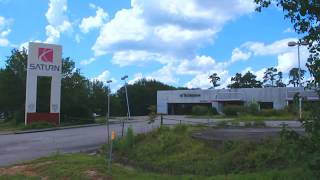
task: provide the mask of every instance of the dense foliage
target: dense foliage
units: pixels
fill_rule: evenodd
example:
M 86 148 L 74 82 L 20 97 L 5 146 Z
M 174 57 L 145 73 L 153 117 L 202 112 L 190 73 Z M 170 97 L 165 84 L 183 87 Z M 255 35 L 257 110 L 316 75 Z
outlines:
M 154 80 L 141 79 L 132 84 L 127 85 L 127 87 L 129 102 L 130 111 L 132 116 L 146 115 L 150 114 L 148 108 L 153 105 L 156 105 L 157 97 L 157 91 L 160 90 L 172 90 L 176 89 L 175 87 L 167 85 L 158 81 Z M 115 108 L 120 110 L 119 111 L 118 113 L 122 115 L 126 115 L 127 111 L 125 93 L 125 88 L 121 87 L 116 93 L 115 97 L 119 98 L 117 104 L 121 106 L 118 106 L 117 108 L 116 104 L 112 104 L 111 109 L 111 115 L 115 115 L 113 112 Z M 117 101 L 116 99 L 113 99 L 113 101 Z
M 261 88 L 263 83 L 255 79 L 257 78 L 257 77 L 249 71 L 247 73 L 243 75 L 240 73 L 236 73 L 236 75 L 230 79 L 232 83 L 227 86 L 229 88 Z
M 204 175 L 235 174 L 253 172 L 258 172 L 266 170 L 270 170 L 305 167 L 304 163 L 297 162 L 304 162 L 302 156 L 296 156 L 300 152 L 290 148 L 297 148 L 292 146 L 284 133 L 282 139 L 271 141 L 266 141 L 262 143 L 244 142 L 210 142 L 200 141 L 191 137 L 192 133 L 203 129 L 203 127 L 192 127 L 183 125 L 179 125 L 173 128 L 162 126 L 157 130 L 148 134 L 139 135 L 133 137 L 131 130 L 129 134 L 123 138 L 117 140 L 114 144 L 115 156 L 115 160 L 121 163 L 128 164 L 140 169 L 156 172 L 179 175 L 185 174 Z M 313 175 L 307 167 L 304 176 L 315 177 L 316 170 Z

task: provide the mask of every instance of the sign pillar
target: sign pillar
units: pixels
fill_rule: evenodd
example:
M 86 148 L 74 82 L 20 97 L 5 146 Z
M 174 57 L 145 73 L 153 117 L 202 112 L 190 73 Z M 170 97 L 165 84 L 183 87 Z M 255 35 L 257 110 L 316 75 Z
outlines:
M 26 83 L 26 93 L 25 116 L 25 125 L 29 124 L 33 122 L 37 122 L 44 121 L 52 123 L 56 125 L 60 123 L 60 107 L 61 85 L 62 57 L 62 47 L 58 45 L 39 43 L 34 43 L 29 43 L 28 52 L 27 78 Z M 37 103 L 37 77 L 41 76 L 51 77 L 51 83 L 50 112 L 46 113 L 37 113 L 36 105 Z

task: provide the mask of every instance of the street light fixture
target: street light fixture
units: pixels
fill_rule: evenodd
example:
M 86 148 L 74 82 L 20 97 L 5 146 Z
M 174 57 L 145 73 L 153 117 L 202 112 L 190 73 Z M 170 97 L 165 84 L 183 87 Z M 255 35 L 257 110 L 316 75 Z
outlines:
M 300 57 L 300 46 L 305 45 L 303 46 L 308 45 L 308 42 L 305 41 L 300 39 L 300 40 L 296 41 L 298 42 L 292 41 L 288 42 L 288 46 L 291 47 L 297 46 L 298 48 L 298 73 L 299 89 L 300 94 L 299 99 L 299 117 L 301 120 L 302 116 L 302 98 L 301 96 L 302 92 L 301 75 Z
M 110 110 L 110 95 L 111 91 L 110 87 L 110 83 L 112 83 L 112 80 L 108 80 L 106 83 L 108 84 L 108 90 L 110 90 L 106 93 L 108 93 L 107 100 L 107 112 L 106 117 L 107 117 L 106 121 L 107 127 L 107 133 L 108 135 L 107 134 L 108 141 L 108 145 L 110 141 L 110 135 L 109 135 L 110 133 L 109 126 Z
M 127 122 L 130 118 L 130 110 L 128 97 L 127 88 L 127 84 L 126 80 L 128 77 L 128 75 L 126 75 L 124 76 L 120 79 L 125 81 L 124 87 L 125 87 L 126 98 L 127 108 Z M 124 122 L 123 123 L 122 131 L 122 135 L 123 137 Z

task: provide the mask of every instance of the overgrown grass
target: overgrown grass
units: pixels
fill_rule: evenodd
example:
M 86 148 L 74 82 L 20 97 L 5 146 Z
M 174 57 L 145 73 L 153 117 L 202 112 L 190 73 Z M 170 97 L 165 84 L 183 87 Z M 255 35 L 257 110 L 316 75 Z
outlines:
M 273 120 L 277 121 L 290 120 L 297 120 L 297 116 L 292 114 L 275 115 L 271 116 L 252 115 L 248 114 L 241 114 L 237 116 L 215 115 L 199 116 L 193 116 L 195 115 L 189 116 L 187 116 L 187 118 L 202 119 L 219 119 L 223 120 L 223 119 L 239 121 L 256 121 Z
M 144 135 L 139 135 L 133 138 L 131 136 L 115 141 L 114 148 L 117 162 L 129 164 L 142 170 L 161 173 L 176 175 L 190 174 L 197 175 L 213 176 L 231 174 L 243 174 L 257 172 L 275 171 L 277 169 L 284 170 L 288 168 L 302 168 L 304 165 L 297 165 L 295 159 L 287 156 L 287 151 L 282 146 L 281 140 L 266 141 L 262 143 L 238 142 L 230 142 L 218 147 L 214 144 L 193 139 L 189 134 L 195 130 L 182 124 L 172 129 L 166 127 L 162 127 L 151 133 Z
M 8 121 L 4 122 L 0 122 L 0 131 L 10 131 L 22 129 L 24 126 L 24 124 L 15 124 L 15 123 L 11 121 Z
M 233 174 L 226 174 L 214 176 L 192 175 L 174 175 L 159 173 L 148 172 L 134 168 L 130 166 L 126 166 L 119 164 L 113 164 L 111 173 L 107 171 L 105 156 L 99 155 L 95 156 L 77 153 L 75 154 L 55 155 L 37 160 L 26 164 L 27 169 L 22 171 L 15 175 L 1 174 L 1 168 L 0 171 L 0 179 L 9 180 L 37 180 L 42 178 L 58 180 L 61 179 L 76 180 L 99 179 L 129 180 L 161 180 L 165 179 L 170 180 L 183 180 L 187 179 L 192 180 L 246 180 L 254 180 L 259 179 L 263 180 L 276 179 L 280 179 L 301 180 L 306 179 L 310 180 L 315 179 L 310 171 L 302 168 L 293 168 L 281 170 L 267 170 L 256 172 Z M 31 171 L 33 175 L 29 175 Z
M 23 165 L 25 168 L 13 175 L 6 173 L 0 169 L 0 179 L 39 179 L 43 178 L 52 179 L 68 179 L 72 180 L 93 179 L 128 179 L 139 180 L 170 179 L 175 180 L 186 179 L 223 180 L 272 179 L 291 179 L 295 180 L 306 179 L 317 179 L 313 171 L 305 164 L 297 158 L 295 153 L 286 151 L 287 149 L 292 150 L 298 148 L 289 141 L 282 142 L 281 139 L 273 141 L 267 141 L 259 143 L 241 142 L 228 142 L 219 146 L 215 144 L 193 139 L 189 134 L 205 127 L 179 125 L 173 128 L 162 127 L 148 134 L 134 136 L 133 131 L 129 129 L 125 137 L 114 142 L 114 150 L 112 170 L 110 173 L 107 169 L 106 151 L 96 155 L 77 154 L 57 154 L 52 156 L 39 159 Z M 10 167 L 6 168 L 10 173 Z M 283 148 L 283 145 L 290 148 Z M 15 167 L 12 169 L 20 169 Z

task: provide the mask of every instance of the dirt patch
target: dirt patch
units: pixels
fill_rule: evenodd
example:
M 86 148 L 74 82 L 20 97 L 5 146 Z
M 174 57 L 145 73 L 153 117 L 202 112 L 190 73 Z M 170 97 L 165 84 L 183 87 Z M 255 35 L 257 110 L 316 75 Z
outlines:
M 30 177 L 35 177 L 40 175 L 36 172 L 36 170 L 38 167 L 53 163 L 53 161 L 46 161 L 48 162 L 43 162 L 35 164 L 32 164 L 18 165 L 7 168 L 0 168 L 0 175 L 16 175 L 18 174 Z
M 92 180 L 112 180 L 112 177 L 107 176 L 107 177 L 101 174 L 95 170 L 88 170 L 85 172 L 88 177 Z
M 0 175 L 15 175 L 19 174 L 27 176 L 37 176 L 38 174 L 33 171 L 30 165 L 17 165 L 19 166 L 14 166 L 9 168 L 1 169 L 0 170 Z

